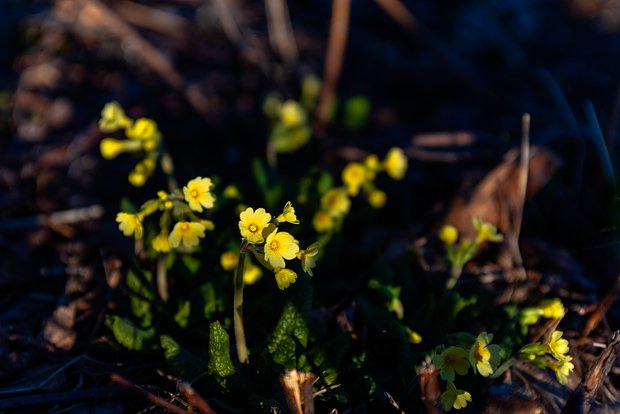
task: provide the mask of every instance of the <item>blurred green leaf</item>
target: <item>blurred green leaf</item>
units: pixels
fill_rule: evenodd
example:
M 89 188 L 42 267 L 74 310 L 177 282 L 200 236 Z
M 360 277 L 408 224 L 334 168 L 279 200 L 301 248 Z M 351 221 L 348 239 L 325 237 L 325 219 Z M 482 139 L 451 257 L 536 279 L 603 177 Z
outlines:
M 192 381 L 201 375 L 205 371 L 206 365 L 203 361 L 193 356 L 194 355 L 182 347 L 172 338 L 166 335 L 160 335 L 160 342 L 162 348 L 163 348 L 166 361 L 169 368 L 173 374 L 188 381 Z
M 191 274 L 195 274 L 199 269 L 201 264 L 201 260 L 198 258 L 188 255 L 181 255 L 181 260 L 184 266 L 188 269 Z
M 371 104 L 367 97 L 359 95 L 357 96 L 353 96 L 346 101 L 344 108 L 343 122 L 345 127 L 349 130 L 356 131 L 362 128 L 367 124 L 371 110 Z
M 189 318 L 191 311 L 191 305 L 189 301 L 183 301 L 180 305 L 178 310 L 175 315 L 174 318 L 178 325 L 182 328 L 186 328 L 188 324 Z
M 153 327 L 146 329 L 138 327 L 134 323 L 127 319 L 116 315 L 107 315 L 105 321 L 106 325 L 111 329 L 115 338 L 121 345 L 130 350 L 156 349 L 157 345 L 155 341 L 155 330 Z
M 320 176 L 317 182 L 317 190 L 319 194 L 323 194 L 333 187 L 333 179 L 332 175 L 328 172 L 324 171 Z

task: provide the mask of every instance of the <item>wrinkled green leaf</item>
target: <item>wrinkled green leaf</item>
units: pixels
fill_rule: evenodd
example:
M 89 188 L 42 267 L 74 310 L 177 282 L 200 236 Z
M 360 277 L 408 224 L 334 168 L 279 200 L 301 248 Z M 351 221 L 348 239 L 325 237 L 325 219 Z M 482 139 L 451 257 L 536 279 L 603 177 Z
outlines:
M 273 354 L 274 361 L 288 368 L 294 368 L 296 364 L 295 352 L 297 345 L 297 341 L 305 348 L 307 345 L 309 329 L 300 311 L 297 306 L 290 302 L 285 306 L 277 325 L 272 334 L 268 347 L 269 352 Z
M 180 305 L 178 310 L 175 315 L 174 318 L 178 325 L 183 328 L 187 327 L 189 318 L 191 311 L 191 305 L 189 301 L 183 301 Z
M 208 372 L 222 378 L 232 375 L 235 371 L 230 355 L 230 350 L 229 337 L 227 333 L 218 321 L 216 321 L 210 324 L 209 355 Z

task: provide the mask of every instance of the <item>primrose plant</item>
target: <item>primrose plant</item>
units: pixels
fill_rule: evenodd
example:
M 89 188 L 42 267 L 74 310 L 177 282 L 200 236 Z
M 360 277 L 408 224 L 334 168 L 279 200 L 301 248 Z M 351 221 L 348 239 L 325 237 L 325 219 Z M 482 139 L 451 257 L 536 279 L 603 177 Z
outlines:
M 292 235 L 285 231 L 279 231 L 279 225 L 283 223 L 299 224 L 294 208 L 289 200 L 285 205 L 281 214 L 273 216 L 263 208 L 254 209 L 249 207 L 239 214 L 240 219 L 238 225 L 242 241 L 235 274 L 234 315 L 234 324 L 238 356 L 240 363 L 247 363 L 249 359 L 244 330 L 242 312 L 246 254 L 251 252 L 261 265 L 274 274 L 277 285 L 282 291 L 288 287 L 297 280 L 297 273 L 286 266 L 286 261 L 298 259 L 304 272 L 311 276 L 312 270 L 315 266 L 320 244 L 315 242 L 305 249 L 300 249 L 298 240 Z

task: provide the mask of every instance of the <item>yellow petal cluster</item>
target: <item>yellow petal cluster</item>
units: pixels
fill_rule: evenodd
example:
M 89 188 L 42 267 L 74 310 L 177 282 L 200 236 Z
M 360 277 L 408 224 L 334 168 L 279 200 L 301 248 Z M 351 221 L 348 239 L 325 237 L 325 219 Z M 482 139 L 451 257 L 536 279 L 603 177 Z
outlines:
M 461 409 L 466 407 L 468 402 L 472 402 L 471 394 L 468 392 L 463 390 L 457 389 L 455 385 L 451 382 L 447 383 L 447 388 L 445 392 L 441 394 L 440 399 L 441 404 L 444 410 L 448 411 L 452 408 L 457 409 Z
M 203 212 L 203 208 L 209 209 L 214 206 L 215 196 L 210 191 L 212 186 L 212 182 L 210 178 L 204 178 L 199 176 L 189 181 L 183 188 L 184 199 L 188 204 L 191 210 L 199 212 Z
M 271 220 L 271 214 L 266 212 L 264 208 L 259 208 L 255 211 L 252 207 L 247 207 L 244 211 L 240 213 L 239 229 L 242 238 L 246 239 L 250 244 L 258 244 L 263 242 L 264 238 L 262 232 Z
M 126 236 L 130 236 L 134 235 L 135 239 L 141 239 L 143 235 L 142 217 L 138 214 L 134 214 L 122 212 L 119 212 L 116 217 L 116 222 L 118 222 L 120 231 Z
M 279 290 L 283 290 L 289 287 L 293 283 L 295 283 L 297 276 L 296 272 L 290 269 L 283 268 L 275 270 L 275 277 Z
M 399 148 L 395 147 L 389 150 L 383 163 L 383 166 L 387 174 L 392 178 L 398 180 L 403 179 L 406 173 L 408 166 L 408 162 L 403 150 Z
M 447 245 L 453 245 L 457 241 L 459 234 L 458 230 L 452 225 L 444 225 L 439 232 L 439 239 Z
M 169 235 L 168 240 L 171 246 L 175 248 L 181 246 L 188 247 L 196 247 L 199 243 L 199 239 L 205 237 L 205 228 L 201 223 L 181 221 L 175 224 Z
M 490 376 L 500 363 L 500 357 L 499 353 L 501 349 L 498 345 L 490 344 L 494 335 L 483 332 L 476 339 L 469 352 L 469 360 L 474 371 L 485 377 Z
M 462 348 L 453 346 L 442 351 L 439 355 L 435 355 L 432 360 L 435 365 L 440 368 L 440 375 L 443 380 L 453 382 L 455 378 L 455 372 L 461 375 L 465 375 L 469 368 L 470 364 L 468 360 L 468 354 L 466 350 Z
M 299 224 L 299 221 L 296 216 L 294 207 L 293 207 L 291 202 L 289 200 L 285 205 L 283 211 L 277 218 L 278 223 L 287 222 L 293 224 Z
M 285 259 L 290 260 L 296 257 L 296 255 L 299 251 L 299 243 L 290 233 L 284 232 L 279 232 L 275 230 L 267 236 L 264 248 L 264 260 L 268 262 L 273 268 L 285 268 Z
M 131 124 L 131 120 L 126 116 L 124 111 L 118 102 L 108 102 L 101 111 L 101 117 L 99 121 L 99 127 L 102 132 L 107 133 L 113 132 L 127 127 Z
M 169 235 L 165 232 L 160 232 L 152 241 L 152 246 L 155 251 L 162 253 L 166 253 L 170 251 L 172 247 L 168 239 Z
M 342 172 L 342 180 L 346 187 L 349 195 L 353 196 L 357 196 L 362 186 L 367 180 L 367 169 L 363 164 L 355 162 L 351 162 L 345 167 Z

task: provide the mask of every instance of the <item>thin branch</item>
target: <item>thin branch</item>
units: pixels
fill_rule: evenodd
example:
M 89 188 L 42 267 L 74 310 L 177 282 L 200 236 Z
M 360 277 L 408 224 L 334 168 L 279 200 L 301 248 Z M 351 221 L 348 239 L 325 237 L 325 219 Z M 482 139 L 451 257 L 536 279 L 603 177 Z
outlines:
M 119 374 L 113 373 L 110 376 L 111 381 L 129 389 L 140 395 L 149 401 L 166 410 L 175 414 L 187 414 L 187 410 L 185 410 L 180 407 L 176 406 L 152 393 L 145 390 Z
M 529 171 L 530 157 L 530 125 L 531 119 L 530 114 L 527 113 L 522 116 L 522 131 L 520 155 L 517 204 L 514 212 L 511 245 L 513 256 L 514 266 L 520 274 L 522 280 L 527 279 L 523 265 L 523 260 L 519 245 L 520 234 L 522 226 L 524 207 L 527 191 L 527 187 Z

